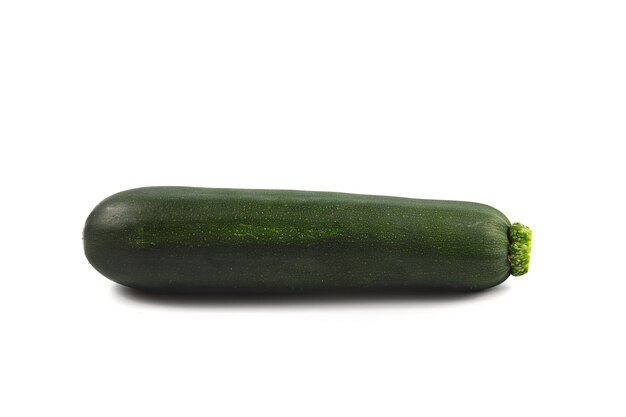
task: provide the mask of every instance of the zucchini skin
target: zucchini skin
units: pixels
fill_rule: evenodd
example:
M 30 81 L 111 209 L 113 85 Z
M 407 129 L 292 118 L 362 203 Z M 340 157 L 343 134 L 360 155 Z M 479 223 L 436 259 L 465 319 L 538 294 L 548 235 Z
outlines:
M 83 234 L 85 256 L 97 271 L 117 283 L 138 289 L 171 292 L 238 293 L 344 291 L 482 290 L 502 283 L 512 273 L 508 255 L 510 222 L 501 212 L 487 205 L 469 202 L 428 200 L 340 193 L 282 190 L 219 189 L 184 187 L 146 187 L 116 193 L 98 204 L 87 218 Z

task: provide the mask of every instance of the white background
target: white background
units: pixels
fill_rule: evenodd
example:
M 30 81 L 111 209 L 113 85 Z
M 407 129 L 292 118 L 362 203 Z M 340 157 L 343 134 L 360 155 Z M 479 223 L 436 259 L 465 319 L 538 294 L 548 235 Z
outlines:
M 445 416 L 624 415 L 626 283 L 624 268 L 624 153 L 619 146 L 626 136 L 626 12 L 624 2 L 596 1 L 209 1 L 5 1 L 0 4 L 1 274 L 0 414 L 4 416 L 384 416 Z M 483 202 L 534 228 L 534 243 L 530 272 L 489 291 L 469 296 L 278 300 L 205 300 L 157 299 L 132 293 L 99 275 L 83 257 L 81 234 L 85 218 L 99 201 L 117 191 L 146 185 L 164 185 L 321 190 Z

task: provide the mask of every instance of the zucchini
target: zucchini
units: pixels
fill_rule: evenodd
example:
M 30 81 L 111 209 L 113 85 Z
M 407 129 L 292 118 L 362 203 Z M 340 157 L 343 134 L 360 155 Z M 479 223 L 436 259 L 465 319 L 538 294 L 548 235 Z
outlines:
M 511 274 L 520 275 L 528 271 L 531 230 L 518 223 L 511 225 L 506 216 L 490 206 L 469 202 L 428 200 L 340 193 L 278 190 L 217 189 L 182 187 L 148 187 L 124 191 L 111 196 L 96 206 L 86 220 L 83 236 L 86 257 L 96 270 L 117 283 L 139 289 L 175 292 L 186 291 L 219 293 L 230 292 L 268 292 L 424 290 L 480 290 L 500 284 Z

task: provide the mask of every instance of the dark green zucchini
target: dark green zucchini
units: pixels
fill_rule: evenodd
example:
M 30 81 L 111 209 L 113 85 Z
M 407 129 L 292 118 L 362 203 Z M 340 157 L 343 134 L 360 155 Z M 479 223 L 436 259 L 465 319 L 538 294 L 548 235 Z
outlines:
M 237 292 L 268 292 L 424 290 L 479 290 L 498 285 L 511 274 L 520 275 L 528 270 L 531 230 L 517 223 L 512 226 L 505 215 L 490 206 L 468 202 L 427 200 L 338 193 L 273 190 L 216 189 L 181 187 L 147 187 L 120 192 L 102 201 L 87 218 L 83 235 L 85 253 L 90 263 L 103 275 L 120 284 L 146 290 L 228 293 Z

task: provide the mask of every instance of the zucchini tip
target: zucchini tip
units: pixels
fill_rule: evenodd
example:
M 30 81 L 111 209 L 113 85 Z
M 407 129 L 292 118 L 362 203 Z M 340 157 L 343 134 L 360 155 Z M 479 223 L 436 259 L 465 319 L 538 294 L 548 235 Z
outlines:
M 514 276 L 518 276 L 527 274 L 529 267 L 532 237 L 532 230 L 528 227 L 520 223 L 513 223 L 509 229 L 509 243 L 508 258 L 511 264 L 511 274 Z

